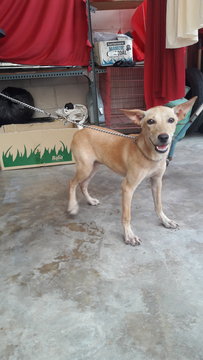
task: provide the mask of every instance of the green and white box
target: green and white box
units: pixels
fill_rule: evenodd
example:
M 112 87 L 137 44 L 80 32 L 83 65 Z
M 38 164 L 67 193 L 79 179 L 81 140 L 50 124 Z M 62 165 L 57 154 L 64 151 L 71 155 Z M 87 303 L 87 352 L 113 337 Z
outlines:
M 62 121 L 55 121 L 50 123 L 37 123 L 17 125 L 8 125 L 0 127 L 0 166 L 1 170 L 6 170 L 54 165 L 73 163 L 74 161 L 70 148 L 71 141 L 74 134 L 79 129 L 64 126 Z
M 119 34 L 117 40 L 107 41 L 96 41 L 94 45 L 94 48 L 95 60 L 98 65 L 105 66 L 109 66 L 120 60 L 125 61 L 133 61 L 132 39 L 126 36 L 119 36 Z

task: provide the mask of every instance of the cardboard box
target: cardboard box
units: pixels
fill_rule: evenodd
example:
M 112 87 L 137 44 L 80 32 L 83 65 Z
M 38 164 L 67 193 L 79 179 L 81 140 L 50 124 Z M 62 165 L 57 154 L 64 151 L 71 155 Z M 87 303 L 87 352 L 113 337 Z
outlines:
M 74 162 L 70 148 L 71 141 L 74 134 L 79 129 L 64 125 L 61 120 L 57 120 L 49 123 L 36 123 L 28 124 L 8 125 L 0 127 L 0 164 L 1 170 L 18 169 L 23 168 L 38 167 L 50 165 L 69 164 Z
M 131 38 L 125 37 L 118 37 L 118 39 L 117 40 L 107 41 L 101 41 L 95 42 L 94 48 L 95 60 L 98 65 L 105 66 L 113 65 L 116 62 L 120 60 L 127 61 L 133 61 L 132 40 Z

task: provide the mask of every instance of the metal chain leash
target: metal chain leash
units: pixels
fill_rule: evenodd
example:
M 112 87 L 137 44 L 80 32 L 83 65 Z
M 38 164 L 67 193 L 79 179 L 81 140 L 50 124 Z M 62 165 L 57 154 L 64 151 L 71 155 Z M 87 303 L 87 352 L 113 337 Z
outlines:
M 87 125 L 83 124 L 82 127 L 87 128 L 89 128 L 93 130 L 98 131 L 105 133 L 110 134 L 121 137 L 129 138 L 135 140 L 136 138 L 136 134 L 135 136 L 131 135 L 127 135 L 122 133 L 111 131 L 113 130 L 109 131 L 105 129 L 100 128 L 91 126 L 92 125 Z
M 2 93 L 0 93 L 0 97 L 1 96 L 11 101 L 21 105 L 32 110 L 42 113 L 54 119 L 58 119 L 59 117 L 48 112 L 42 109 L 32 106 L 21 101 L 6 95 Z M 134 140 L 136 139 L 136 135 L 128 135 L 111 130 L 108 131 L 108 130 L 102 128 L 96 127 L 89 125 L 84 124 L 80 124 L 81 127 L 86 128 L 92 129 L 92 130 L 101 132 L 117 136 L 122 137 L 129 138 Z M 68 119 L 66 116 L 60 115 L 60 116 L 61 117 L 68 122 L 72 123 L 77 126 L 77 122 L 73 120 Z

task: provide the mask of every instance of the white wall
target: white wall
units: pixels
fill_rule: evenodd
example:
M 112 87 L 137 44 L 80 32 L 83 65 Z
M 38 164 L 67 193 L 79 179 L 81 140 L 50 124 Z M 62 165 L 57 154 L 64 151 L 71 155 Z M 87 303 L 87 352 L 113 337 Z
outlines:
M 95 11 L 97 12 L 92 14 L 92 26 L 95 31 L 100 31 L 113 32 L 117 33 L 120 30 L 124 33 L 131 30 L 131 18 L 135 10 L 133 9 L 130 9 L 126 10 L 111 10 Z

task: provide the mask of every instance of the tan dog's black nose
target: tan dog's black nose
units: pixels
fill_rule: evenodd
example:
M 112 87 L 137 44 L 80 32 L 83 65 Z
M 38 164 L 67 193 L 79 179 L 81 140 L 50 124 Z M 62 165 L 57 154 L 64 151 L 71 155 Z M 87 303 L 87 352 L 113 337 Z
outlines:
M 169 137 L 169 135 L 165 133 L 161 134 L 158 136 L 159 141 L 162 143 L 166 143 L 168 141 Z

